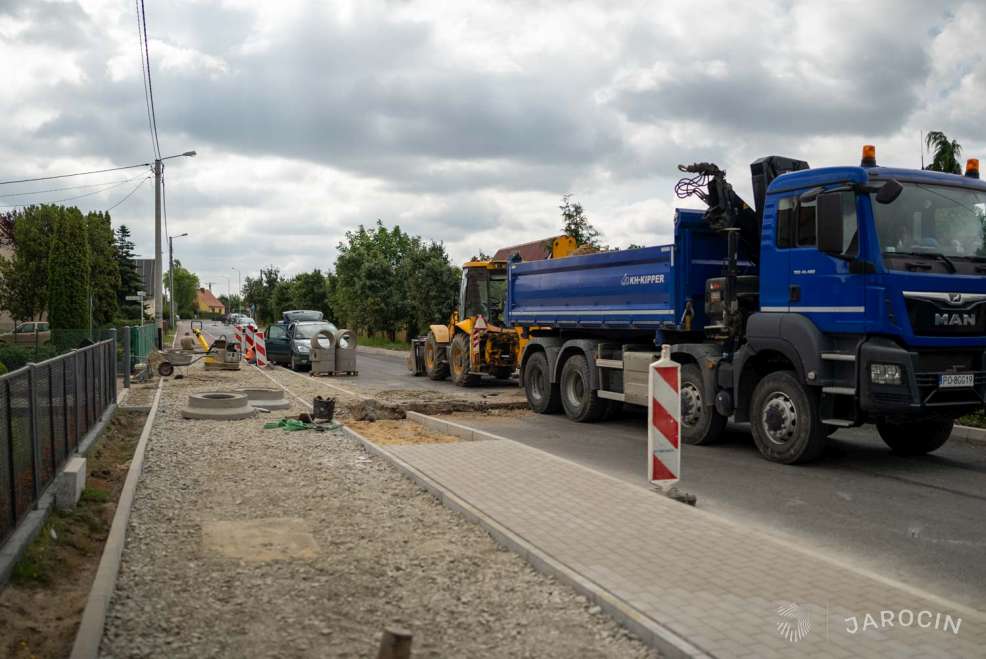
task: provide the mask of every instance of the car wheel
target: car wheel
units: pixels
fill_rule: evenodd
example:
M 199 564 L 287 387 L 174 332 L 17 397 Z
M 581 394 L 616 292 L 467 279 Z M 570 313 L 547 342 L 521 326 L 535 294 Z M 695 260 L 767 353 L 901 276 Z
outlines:
M 751 403 L 750 418 L 754 440 L 761 454 L 769 460 L 785 464 L 803 463 L 816 459 L 823 453 L 826 442 L 825 428 L 818 417 L 817 393 L 802 386 L 792 371 L 778 371 L 767 375 L 755 386 Z
M 597 393 L 591 389 L 591 382 L 588 364 L 585 357 L 581 354 L 570 357 L 564 364 L 560 379 L 560 389 L 562 404 L 566 414 L 571 419 L 578 422 L 591 422 L 599 419 L 606 410 L 607 401 L 598 397 Z
M 544 352 L 539 351 L 531 355 L 524 367 L 523 374 L 523 384 L 527 400 L 532 410 L 540 414 L 553 414 L 561 411 L 561 403 L 559 385 L 550 381 L 547 358 Z
M 704 385 L 701 373 L 698 366 L 694 364 L 687 364 L 681 367 L 680 393 L 681 403 L 681 431 L 683 443 L 694 445 L 707 445 L 715 443 L 719 438 L 728 420 L 716 411 L 715 406 L 707 405 L 703 395 Z
M 876 423 L 879 435 L 895 454 L 905 456 L 915 456 L 922 455 L 935 451 L 947 442 L 953 429 L 954 421 L 949 419 L 933 419 L 917 422 L 911 422 L 906 424 L 882 423 Z

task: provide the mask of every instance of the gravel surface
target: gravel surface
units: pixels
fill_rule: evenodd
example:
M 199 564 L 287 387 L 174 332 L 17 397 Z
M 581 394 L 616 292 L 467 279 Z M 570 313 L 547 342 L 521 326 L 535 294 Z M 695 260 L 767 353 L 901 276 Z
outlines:
M 167 381 L 147 449 L 144 473 L 135 499 L 121 571 L 107 622 L 101 653 L 105 657 L 157 656 L 164 657 L 277 657 L 376 656 L 381 630 L 392 623 L 414 632 L 414 657 L 651 657 L 655 654 L 572 590 L 534 571 L 515 554 L 501 549 L 480 529 L 444 508 L 432 497 L 341 433 L 263 431 L 262 424 L 282 415 L 273 414 L 232 422 L 182 420 L 177 413 L 188 393 L 269 383 L 255 370 L 207 374 L 193 367 L 184 381 Z M 304 399 L 313 395 L 292 386 Z

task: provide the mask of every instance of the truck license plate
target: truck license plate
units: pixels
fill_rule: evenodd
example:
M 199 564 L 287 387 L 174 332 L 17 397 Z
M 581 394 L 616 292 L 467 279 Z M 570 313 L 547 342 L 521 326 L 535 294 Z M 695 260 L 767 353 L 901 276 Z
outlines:
M 941 374 L 939 384 L 940 388 L 947 388 L 970 387 L 974 387 L 974 375 L 970 373 L 966 374 Z

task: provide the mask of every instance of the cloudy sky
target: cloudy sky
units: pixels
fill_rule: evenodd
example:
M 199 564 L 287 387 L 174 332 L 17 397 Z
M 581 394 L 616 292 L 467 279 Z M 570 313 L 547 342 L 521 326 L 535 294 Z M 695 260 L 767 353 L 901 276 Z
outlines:
M 769 152 L 799 157 L 816 166 L 857 163 L 860 144 L 876 143 L 881 164 L 919 166 L 921 131 L 942 130 L 962 143 L 968 156 L 986 156 L 983 110 L 986 93 L 986 2 L 871 1 L 683 2 L 399 2 L 284 0 L 144 0 L 161 148 L 166 155 L 195 148 L 198 158 L 170 160 L 166 172 L 169 232 L 192 234 L 175 244 L 178 257 L 222 293 L 235 266 L 247 274 L 272 263 L 288 273 L 331 267 L 345 230 L 380 219 L 426 238 L 444 241 L 454 259 L 549 235 L 558 230 L 560 195 L 573 192 L 610 245 L 665 243 L 671 235 L 677 163 L 712 159 L 726 168 L 738 190 L 749 199 L 748 163 Z M 139 57 L 135 6 L 132 0 L 0 0 L 0 180 L 65 173 L 152 159 Z M 139 171 L 0 188 L 0 205 L 62 199 L 92 188 L 7 197 L 55 187 L 121 181 L 119 187 L 70 202 L 88 211 L 113 205 L 142 180 Z M 113 211 L 114 223 L 132 227 L 140 255 L 153 255 L 153 189 L 148 183 Z

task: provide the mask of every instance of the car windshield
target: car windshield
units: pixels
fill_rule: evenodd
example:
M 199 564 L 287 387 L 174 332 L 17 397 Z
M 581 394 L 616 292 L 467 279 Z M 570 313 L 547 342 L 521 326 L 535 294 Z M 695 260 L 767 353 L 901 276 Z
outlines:
M 889 204 L 872 203 L 882 253 L 887 254 L 899 253 L 914 254 L 939 254 L 950 257 L 986 256 L 984 229 L 986 225 L 986 192 L 960 187 L 905 182 L 898 198 Z
M 255 320 L 249 317 L 241 317 L 237 322 L 237 324 L 246 325 L 256 325 Z
M 303 324 L 299 324 L 295 326 L 294 337 L 296 339 L 311 339 L 322 330 L 327 330 L 333 334 L 336 332 L 335 326 L 330 323 L 307 323 Z

